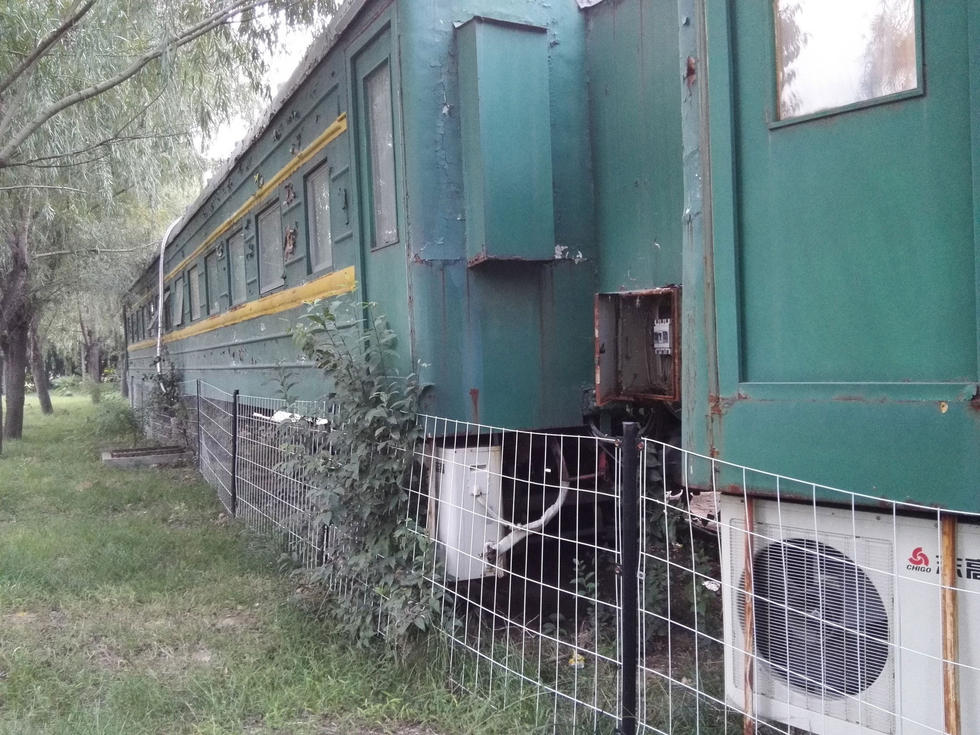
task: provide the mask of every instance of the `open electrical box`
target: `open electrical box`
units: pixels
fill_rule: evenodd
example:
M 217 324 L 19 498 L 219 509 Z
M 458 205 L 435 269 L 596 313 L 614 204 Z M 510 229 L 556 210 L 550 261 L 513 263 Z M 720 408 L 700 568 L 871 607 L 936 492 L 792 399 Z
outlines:
M 662 401 L 676 401 L 680 399 L 680 286 L 669 286 L 656 289 L 595 294 L 595 379 L 596 405 L 601 405 L 615 401 L 643 402 Z

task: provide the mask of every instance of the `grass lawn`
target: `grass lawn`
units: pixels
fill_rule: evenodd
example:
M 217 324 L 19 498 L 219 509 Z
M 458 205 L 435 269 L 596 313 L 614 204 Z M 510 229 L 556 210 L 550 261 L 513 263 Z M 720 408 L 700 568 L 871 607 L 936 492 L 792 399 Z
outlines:
M 328 627 L 289 603 L 290 581 L 278 572 L 275 557 L 222 517 L 213 493 L 191 469 L 103 469 L 98 451 L 113 442 L 98 435 L 100 410 L 85 397 L 55 397 L 55 415 L 41 416 L 36 401 L 28 400 L 23 440 L 5 442 L 0 462 L 0 733 L 127 733 L 325 733 L 399 733 L 406 735 L 465 733 L 525 733 L 533 730 L 524 707 L 493 709 L 485 699 L 450 694 L 440 662 L 422 659 L 413 666 L 396 665 L 378 652 L 353 650 Z

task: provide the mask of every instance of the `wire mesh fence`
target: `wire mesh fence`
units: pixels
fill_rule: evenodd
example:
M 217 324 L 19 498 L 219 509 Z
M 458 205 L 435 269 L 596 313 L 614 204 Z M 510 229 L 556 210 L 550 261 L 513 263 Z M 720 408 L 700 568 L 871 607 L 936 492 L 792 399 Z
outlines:
M 199 468 L 203 477 L 216 492 L 219 501 L 229 516 L 236 516 L 236 490 L 234 486 L 237 476 L 233 469 L 236 459 L 237 436 L 234 418 L 237 399 L 237 394 L 227 392 L 203 382 L 197 385 L 197 405 L 199 412 L 200 439 L 199 444 Z
M 149 380 L 137 380 L 131 377 L 130 390 L 130 400 L 143 434 L 149 439 L 164 444 L 177 445 L 196 451 L 198 447 L 197 435 L 198 421 L 197 390 L 195 381 L 181 381 L 169 386 L 165 394 L 159 381 Z
M 419 450 L 421 468 L 408 491 L 413 515 L 426 518 L 427 533 L 436 541 L 438 564 L 432 569 L 432 583 L 443 595 L 441 628 L 449 644 L 451 680 L 467 690 L 503 691 L 502 699 L 534 697 L 539 713 L 561 730 L 608 731 L 615 729 L 620 687 L 621 638 L 616 623 L 619 604 L 616 476 L 620 463 L 617 442 L 588 436 L 514 431 L 423 416 L 425 440 Z
M 237 422 L 236 482 L 238 515 L 251 527 L 260 532 L 281 537 L 287 551 L 298 565 L 309 568 L 321 563 L 327 537 L 327 530 L 320 521 L 310 493 L 314 489 L 302 471 L 289 463 L 290 456 L 298 452 L 314 454 L 329 450 L 331 429 L 327 417 L 334 411 L 326 402 L 288 402 L 284 400 L 257 396 L 238 395 Z
M 850 493 L 708 458 L 626 432 L 624 437 L 518 431 L 420 415 L 422 434 L 403 488 L 405 516 L 436 545 L 427 578 L 439 603 L 439 629 L 448 649 L 449 677 L 455 687 L 493 695 L 496 702 L 533 700 L 542 730 L 563 733 L 820 733 L 828 735 L 980 732 L 980 664 L 980 518 Z M 201 472 L 227 511 L 258 531 L 276 536 L 300 566 L 316 568 L 329 550 L 341 551 L 350 535 L 320 522 L 314 496 L 317 489 L 290 457 L 333 453 L 336 406 L 232 394 L 204 383 L 182 385 L 180 405 L 192 416 L 177 435 L 196 437 Z M 151 416 L 155 405 L 144 390 L 133 390 L 131 399 L 149 432 L 174 435 L 174 416 Z M 327 581 L 344 594 L 372 595 L 372 591 L 345 578 Z
M 885 500 L 760 471 L 687 452 L 656 441 L 643 440 L 643 454 L 662 457 L 673 468 L 643 488 L 641 518 L 643 548 L 640 573 L 639 729 L 654 733 L 723 732 L 847 735 L 879 733 L 964 733 L 980 731 L 980 705 L 972 694 L 980 691 L 980 516 Z

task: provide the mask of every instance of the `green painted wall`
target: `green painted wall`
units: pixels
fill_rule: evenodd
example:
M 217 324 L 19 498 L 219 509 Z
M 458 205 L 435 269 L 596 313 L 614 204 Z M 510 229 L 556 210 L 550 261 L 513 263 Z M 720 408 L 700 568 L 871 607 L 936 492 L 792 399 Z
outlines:
M 325 159 L 330 168 L 335 267 L 356 266 L 359 289 L 356 298 L 375 301 L 398 334 L 403 371 L 423 360 L 423 378 L 433 386 L 427 394 L 427 409 L 442 415 L 526 428 L 580 424 L 582 390 L 591 383 L 591 302 L 596 271 L 583 16 L 574 1 L 440 2 L 370 3 L 336 47 L 285 105 L 212 195 L 201 205 L 168 249 L 166 267 L 168 271 L 342 112 L 347 112 L 349 130 L 278 189 L 282 229 L 296 227 L 299 249 L 285 265 L 286 288 L 309 278 L 304 177 Z M 478 14 L 544 28 L 537 50 L 539 87 L 535 120 L 545 120 L 547 175 L 539 182 L 550 197 L 537 225 L 548 235 L 535 245 L 540 263 L 468 268 L 462 156 L 456 25 Z M 273 392 L 272 367 L 278 362 L 304 372 L 286 332 L 295 312 L 258 319 L 171 345 L 170 352 L 189 378 L 198 377 L 261 396 Z M 399 241 L 376 251 L 369 249 L 369 178 L 362 79 L 387 58 L 391 70 Z M 490 107 L 485 131 L 497 152 L 510 150 L 517 160 L 525 151 L 507 116 Z M 255 215 L 243 219 L 249 299 L 259 298 Z M 309 370 L 299 392 L 317 395 L 321 386 Z M 569 258 L 553 260 L 556 246 Z
M 708 1 L 707 29 L 709 44 L 711 234 L 709 246 L 691 251 L 692 267 L 709 263 L 718 338 L 688 358 L 693 373 L 711 373 L 717 359 L 718 387 L 711 398 L 712 433 L 697 447 L 731 461 L 873 495 L 973 511 L 980 509 L 980 411 L 972 397 L 977 393 L 978 195 L 974 185 L 978 140 L 977 12 L 967 0 L 921 4 L 926 94 L 786 125 L 773 125 L 774 69 L 768 5 Z
M 735 138 L 738 238 L 742 381 L 933 382 L 977 380 L 975 263 L 970 148 L 971 129 L 966 2 L 923 3 L 927 95 L 771 130 L 773 65 L 768 37 L 768 9 L 761 3 L 734 4 Z
M 676 0 L 607 0 L 589 11 L 587 31 L 588 75 L 596 200 L 596 229 L 600 252 L 599 291 L 644 289 L 681 282 L 684 180 L 681 174 L 681 73 Z
M 398 5 L 402 86 L 413 91 L 402 98 L 409 238 L 409 283 L 415 357 L 427 364 L 422 376 L 433 386 L 427 397 L 427 409 L 434 414 L 516 427 L 573 426 L 581 423 L 581 391 L 592 382 L 591 298 L 596 270 L 587 95 L 585 80 L 584 17 L 573 0 L 542 2 L 537 0 L 414 2 L 407 0 Z M 466 214 L 460 124 L 461 96 L 455 27 L 476 15 L 546 28 L 551 149 L 553 241 L 547 251 L 550 259 L 557 244 L 573 257 L 581 251 L 579 262 L 491 263 L 467 268 Z M 515 154 L 523 151 L 521 137 L 502 119 L 481 134 L 496 136 L 495 145 L 509 145 Z
M 351 113 L 351 129 L 323 152 L 331 168 L 335 263 L 357 267 L 361 298 L 375 298 L 397 328 L 406 361 L 423 360 L 428 412 L 521 429 L 579 425 L 582 390 L 592 384 L 592 293 L 683 282 L 683 405 L 685 446 L 731 461 L 885 497 L 980 511 L 980 412 L 974 399 L 978 383 L 978 262 L 980 147 L 980 10 L 967 0 L 923 4 L 926 95 L 787 126 L 771 126 L 773 87 L 768 4 L 720 0 L 608 0 L 583 13 L 573 0 L 404 0 L 371 8 L 293 98 L 169 248 L 168 270 L 255 191 L 257 176 L 270 177 L 343 110 Z M 481 14 L 546 28 L 554 246 L 568 257 L 538 262 L 489 262 L 469 268 L 460 114 L 461 87 L 455 26 Z M 366 183 L 354 85 L 346 78 L 377 46 L 383 28 L 394 75 L 400 242 L 375 253 L 365 250 L 361 194 Z M 269 396 L 273 362 L 297 360 L 283 333 L 293 313 L 187 341 L 183 361 L 248 392 Z M 305 248 L 302 177 L 313 163 L 290 182 L 300 200 L 282 209 L 282 227 L 295 226 Z M 307 279 L 308 263 L 299 255 L 286 265 L 287 286 Z M 480 134 L 500 134 L 518 152 L 522 144 L 503 120 Z M 317 396 L 322 386 L 310 370 L 302 390 Z M 235 351 L 235 362 L 207 371 Z M 337 205 L 342 192 L 350 196 L 347 211 Z M 150 370 L 146 351 L 133 362 Z
M 478 16 L 459 27 L 456 32 L 459 84 L 467 253 L 468 261 L 490 258 L 549 260 L 554 258 L 554 214 L 551 125 L 546 29 L 488 20 Z

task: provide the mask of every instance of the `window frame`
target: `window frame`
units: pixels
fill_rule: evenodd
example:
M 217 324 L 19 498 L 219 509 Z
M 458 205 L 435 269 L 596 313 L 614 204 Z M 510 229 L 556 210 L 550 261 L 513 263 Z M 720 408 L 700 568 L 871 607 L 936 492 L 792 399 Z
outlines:
M 383 13 L 377 22 L 376 29 L 349 53 L 348 72 L 348 87 L 353 112 L 352 141 L 354 148 L 354 171 L 355 207 L 362 252 L 372 254 L 402 243 L 405 238 L 406 217 L 404 196 L 403 121 L 400 114 L 401 104 L 401 82 L 393 38 L 397 37 L 395 22 L 390 13 Z M 390 242 L 378 242 L 374 212 L 374 197 L 370 150 L 370 115 L 368 101 L 365 94 L 365 81 L 381 66 L 386 64 L 388 68 L 392 141 L 392 154 L 394 165 L 393 181 L 395 238 Z
M 245 262 L 246 258 L 245 237 L 244 230 L 240 229 L 227 238 L 225 245 L 227 262 L 229 303 L 233 306 L 246 302 L 248 298 L 247 276 Z M 236 240 L 240 245 L 240 287 L 240 299 L 235 298 L 236 273 L 235 268 L 234 247 Z
M 219 299 L 220 295 L 218 291 L 218 256 L 216 248 L 213 248 L 204 255 L 204 268 L 203 270 L 205 282 L 205 302 L 206 308 L 205 312 L 207 315 L 218 314 L 221 310 L 221 305 Z
M 173 328 L 173 316 L 170 302 L 172 290 L 170 286 L 166 286 L 164 289 L 163 298 L 164 332 L 170 332 Z
M 304 194 L 306 203 L 307 225 L 307 273 L 330 270 L 334 268 L 333 247 L 331 193 L 332 180 L 331 176 L 332 172 L 328 159 L 324 159 L 304 176 Z M 311 185 L 321 176 L 326 195 L 325 227 L 327 238 L 327 257 L 323 260 L 318 262 L 314 254 L 320 250 L 314 245 L 319 245 L 320 222 L 317 216 L 316 199 L 311 190 Z
M 174 281 L 172 287 L 172 291 L 175 295 L 173 302 L 173 312 L 172 323 L 174 328 L 179 327 L 183 324 L 184 291 L 185 291 L 184 285 L 185 279 L 183 275 L 179 275 Z
M 371 250 L 376 250 L 399 243 L 400 229 L 398 219 L 398 205 L 397 166 L 395 152 L 394 96 L 392 88 L 392 69 L 390 53 L 362 74 L 358 80 L 364 109 L 363 118 L 364 149 L 367 168 L 367 176 L 369 227 L 369 243 Z M 386 72 L 387 112 L 391 143 L 390 156 L 386 156 L 384 161 L 379 161 L 376 155 L 375 140 L 375 118 L 372 114 L 372 105 L 368 90 L 368 84 L 383 68 Z M 386 171 L 390 168 L 391 180 L 390 203 L 393 208 L 394 238 L 390 240 L 381 238 L 379 234 L 379 220 L 384 213 L 376 207 L 379 194 L 385 194 L 379 187 L 379 169 L 382 163 Z
M 912 0 L 913 10 L 915 59 L 917 84 L 914 88 L 803 114 L 784 118 L 780 118 L 780 74 L 778 53 L 776 44 L 777 32 L 777 12 L 776 7 L 779 0 L 768 0 L 769 18 L 768 41 L 770 76 L 770 98 L 772 106 L 768 114 L 767 127 L 772 130 L 859 110 L 880 106 L 925 95 L 925 78 L 922 17 L 921 0 Z
M 278 199 L 276 201 L 257 213 L 255 220 L 256 224 L 256 246 L 258 257 L 258 275 L 259 293 L 264 294 L 279 288 L 285 284 L 285 262 L 282 244 L 283 235 L 282 224 L 282 217 Z M 274 216 L 277 223 L 277 236 L 273 245 L 278 256 L 280 270 L 276 280 L 266 282 L 264 272 L 266 268 L 262 229 L 263 221 Z
M 196 263 L 188 269 L 187 276 L 190 290 L 189 294 L 190 308 L 190 321 L 193 322 L 198 320 L 202 317 L 200 285 L 200 271 L 199 264 Z

